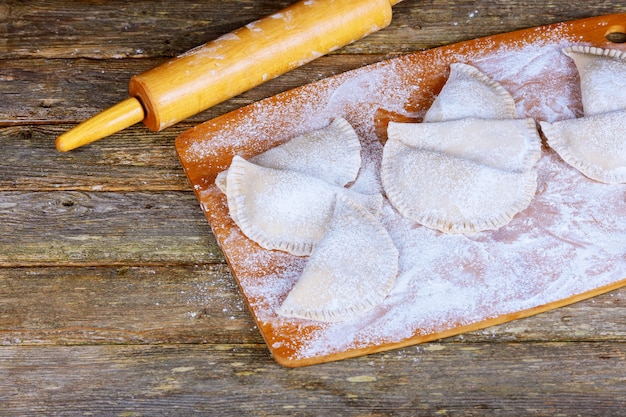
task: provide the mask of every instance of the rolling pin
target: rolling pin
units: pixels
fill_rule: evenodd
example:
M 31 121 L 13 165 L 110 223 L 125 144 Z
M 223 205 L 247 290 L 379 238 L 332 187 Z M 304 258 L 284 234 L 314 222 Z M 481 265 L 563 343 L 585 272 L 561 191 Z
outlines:
M 391 7 L 402 0 L 302 0 L 272 15 L 254 22 L 172 59 L 157 67 L 131 78 L 129 84 L 129 98 L 109 108 L 58 137 L 55 144 L 59 151 L 68 151 L 103 138 L 142 121 L 150 130 L 159 131 L 330 52 L 368 35 L 389 25 L 392 17 Z

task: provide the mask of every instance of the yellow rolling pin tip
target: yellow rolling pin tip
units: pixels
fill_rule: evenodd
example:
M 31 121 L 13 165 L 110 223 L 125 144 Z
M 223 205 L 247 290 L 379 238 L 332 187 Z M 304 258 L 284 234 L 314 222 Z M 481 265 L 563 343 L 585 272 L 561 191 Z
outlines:
M 131 97 L 115 105 L 82 123 L 57 138 L 56 143 L 56 148 L 63 153 L 103 138 L 133 125 L 142 121 L 145 116 L 143 108 L 140 102 L 136 98 Z
M 151 130 L 158 131 L 196 114 L 325 54 L 366 36 L 389 25 L 392 16 L 391 7 L 401 0 L 302 0 L 266 18 L 259 20 L 177 57 L 160 66 L 131 78 L 129 85 L 130 98 L 79 125 L 57 138 L 56 146 L 59 151 L 68 151 L 108 136 L 141 121 Z

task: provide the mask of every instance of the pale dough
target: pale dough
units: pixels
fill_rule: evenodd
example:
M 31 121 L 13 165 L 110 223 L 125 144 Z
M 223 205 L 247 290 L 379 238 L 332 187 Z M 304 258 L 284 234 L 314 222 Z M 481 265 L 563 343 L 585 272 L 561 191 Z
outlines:
M 563 51 L 573 59 L 579 73 L 584 116 L 580 118 L 563 120 L 552 123 L 539 122 L 546 137 L 548 145 L 558 153 L 564 161 L 591 179 L 605 183 L 626 183 L 626 141 L 623 134 L 626 129 L 626 53 L 616 50 L 584 46 L 573 46 Z
M 488 120 L 476 118 L 465 118 L 456 120 L 431 123 L 400 123 L 390 122 L 388 128 L 388 137 L 390 141 L 395 142 L 400 141 L 410 147 L 446 153 L 451 156 L 466 159 L 500 169 L 518 172 L 525 172 L 534 166 L 541 153 L 541 142 L 534 120 L 530 118 L 521 119 Z
M 351 200 L 339 195 L 325 235 L 312 252 L 301 276 L 278 310 L 279 314 L 283 316 L 329 322 L 349 319 L 365 312 L 380 304 L 388 294 L 395 280 L 398 269 L 398 252 L 388 233 L 376 217 Z
M 314 246 L 323 236 L 331 217 L 336 194 L 342 194 L 378 216 L 382 207 L 382 198 L 381 194 L 365 195 L 331 184 L 316 177 L 298 172 L 264 167 L 249 162 L 239 156 L 235 156 L 229 169 L 226 184 L 226 193 L 229 210 L 232 218 L 246 236 L 264 248 L 281 250 L 297 255 L 309 255 Z
M 487 230 L 495 230 L 510 222 L 514 215 L 529 206 L 535 192 L 537 175 L 535 171 L 518 172 L 500 169 L 464 158 L 437 151 L 410 147 L 400 141 L 388 141 L 384 150 L 383 160 L 394 163 L 383 163 L 382 179 L 388 199 L 403 216 L 425 226 L 449 233 L 472 233 Z
M 359 138 L 353 128 L 344 118 L 338 117 L 326 127 L 300 135 L 288 141 L 265 152 L 250 158 L 250 162 L 264 167 L 291 170 L 311 175 L 336 185 L 345 186 L 354 181 L 358 174 L 361 164 L 361 146 Z M 223 171 L 216 177 L 216 185 L 225 193 L 227 171 Z
M 488 119 L 509 119 L 518 117 L 514 100 L 509 92 L 504 89 L 498 82 L 490 78 L 471 65 L 460 63 L 452 63 L 450 67 L 450 74 L 442 89 L 424 116 L 423 121 L 430 122 L 468 118 L 472 117 Z
M 387 197 L 393 206 L 405 217 L 425 226 L 449 233 L 473 233 L 488 230 L 495 230 L 510 222 L 513 217 L 529 205 L 536 191 L 537 177 L 534 167 L 541 154 L 541 142 L 534 119 L 516 119 L 515 102 L 502 86 L 473 67 L 465 64 L 452 64 L 449 78 L 421 123 L 389 123 L 381 166 L 381 180 Z
M 549 145 L 559 154 L 564 161 L 591 179 L 605 183 L 626 183 L 626 140 L 624 136 L 626 125 L 626 109 L 574 119 L 563 120 L 552 123 L 541 122 L 541 127 L 548 140 Z
M 579 74 L 583 107 L 585 116 L 609 112 L 626 108 L 626 53 L 618 50 L 576 45 L 565 49 L 564 53 L 573 59 Z

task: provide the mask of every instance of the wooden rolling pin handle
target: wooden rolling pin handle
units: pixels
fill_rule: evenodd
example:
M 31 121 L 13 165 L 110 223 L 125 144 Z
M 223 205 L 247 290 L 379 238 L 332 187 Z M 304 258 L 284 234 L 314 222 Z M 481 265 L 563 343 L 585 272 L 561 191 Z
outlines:
M 149 129 L 158 131 L 244 92 L 262 83 L 385 27 L 391 22 L 391 7 L 400 0 L 302 0 L 266 18 L 259 20 L 177 57 L 160 66 L 131 78 L 128 92 L 139 102 L 132 102 L 133 113 L 126 118 L 119 114 L 120 109 L 116 106 L 78 126 L 57 139 L 57 149 L 69 150 L 101 138 L 136 123 L 140 106 L 145 115 L 142 120 Z M 112 110 L 118 117 L 102 116 Z M 76 139 L 79 134 L 86 137 Z
M 144 120 L 145 114 L 143 107 L 138 99 L 131 97 L 115 105 L 100 113 L 96 117 L 86 120 L 71 130 L 59 136 L 56 140 L 56 146 L 59 151 L 65 152 L 79 147 L 111 135 Z

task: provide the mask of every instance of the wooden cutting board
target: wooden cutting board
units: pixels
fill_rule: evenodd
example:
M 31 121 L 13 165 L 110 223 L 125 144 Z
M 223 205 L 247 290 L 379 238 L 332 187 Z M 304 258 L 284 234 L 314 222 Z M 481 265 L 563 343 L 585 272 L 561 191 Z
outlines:
M 284 366 L 295 367 L 348 358 L 429 341 L 491 326 L 570 304 L 626 285 L 626 185 L 605 185 L 589 180 L 567 165 L 547 147 L 538 163 L 539 187 L 531 206 L 498 232 L 482 232 L 471 237 L 448 236 L 406 222 L 386 203 L 383 219 L 400 251 L 400 274 L 388 299 L 377 309 L 357 319 L 331 324 L 279 318 L 274 312 L 298 278 L 307 259 L 261 248 L 246 238 L 229 217 L 225 196 L 213 185 L 217 173 L 228 167 L 234 154 L 251 157 L 303 133 L 326 126 L 333 118 L 343 116 L 353 125 L 362 140 L 365 165 L 355 186 L 365 190 L 378 188 L 377 168 L 389 121 L 418 122 L 446 80 L 451 62 L 470 63 L 501 83 L 514 96 L 520 116 L 551 121 L 582 116 L 578 75 L 572 62 L 561 53 L 567 45 L 582 44 L 625 50 L 626 14 L 616 14 L 550 25 L 482 38 L 415 53 L 370 65 L 291 90 L 239 109 L 188 130 L 176 139 L 176 150 L 190 182 L 273 357 Z

